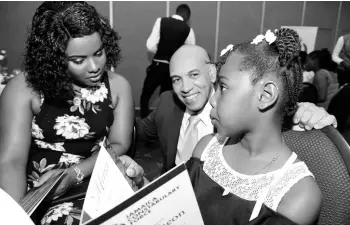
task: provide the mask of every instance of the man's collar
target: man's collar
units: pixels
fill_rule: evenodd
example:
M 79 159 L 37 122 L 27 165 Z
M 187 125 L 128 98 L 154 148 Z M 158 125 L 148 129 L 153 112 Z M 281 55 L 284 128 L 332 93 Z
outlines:
M 184 19 L 179 15 L 176 14 L 172 15 L 172 18 L 183 21 Z
M 209 101 L 211 97 L 215 94 L 215 89 L 213 89 L 210 97 L 204 107 L 204 108 L 198 115 L 203 123 L 207 126 L 211 125 L 210 112 L 213 107 L 211 105 Z M 190 113 L 188 109 L 186 109 L 185 117 L 189 118 L 191 114 Z

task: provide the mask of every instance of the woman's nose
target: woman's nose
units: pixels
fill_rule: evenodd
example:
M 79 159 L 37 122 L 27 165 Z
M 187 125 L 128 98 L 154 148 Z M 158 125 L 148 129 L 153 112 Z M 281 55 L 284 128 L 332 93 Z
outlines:
M 87 70 L 91 73 L 95 73 L 99 72 L 99 68 L 97 63 L 96 62 L 94 58 L 91 58 L 89 61 L 89 70 Z

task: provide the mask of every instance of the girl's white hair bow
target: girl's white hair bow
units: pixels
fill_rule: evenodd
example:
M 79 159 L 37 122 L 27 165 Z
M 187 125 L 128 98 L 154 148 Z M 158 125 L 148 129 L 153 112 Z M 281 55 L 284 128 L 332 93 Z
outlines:
M 229 51 L 233 49 L 234 45 L 233 44 L 229 44 L 226 48 L 221 51 L 220 56 L 220 57 L 227 53 Z
M 270 31 L 272 30 L 267 30 L 266 34 L 265 35 L 261 35 L 261 34 L 256 37 L 251 43 L 251 44 L 255 44 L 256 45 L 260 43 L 261 41 L 265 39 L 269 44 L 269 45 L 273 43 L 274 41 L 275 43 L 276 38 L 277 38 L 275 34 L 272 32 Z

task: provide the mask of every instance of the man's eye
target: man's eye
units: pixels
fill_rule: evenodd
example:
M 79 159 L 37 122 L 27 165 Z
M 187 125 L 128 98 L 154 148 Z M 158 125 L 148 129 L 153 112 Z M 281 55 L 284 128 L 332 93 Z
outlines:
M 180 79 L 176 78 L 172 80 L 173 84 L 177 84 L 178 83 Z
M 196 77 L 200 74 L 198 73 L 194 73 L 189 76 L 193 77 Z
M 227 89 L 224 85 L 220 85 L 220 90 L 223 91 L 227 90 Z

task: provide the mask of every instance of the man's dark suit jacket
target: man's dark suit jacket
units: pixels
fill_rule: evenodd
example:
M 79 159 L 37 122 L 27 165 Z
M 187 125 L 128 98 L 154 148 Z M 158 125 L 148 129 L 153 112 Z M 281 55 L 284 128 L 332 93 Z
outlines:
M 160 99 L 156 108 L 149 116 L 142 120 L 138 117 L 136 121 L 137 136 L 139 140 L 159 140 L 164 161 L 162 173 L 169 170 L 175 166 L 175 160 L 177 151 L 177 147 L 180 131 L 182 120 L 186 109 L 185 105 L 181 102 L 173 91 L 166 91 L 161 94 Z

